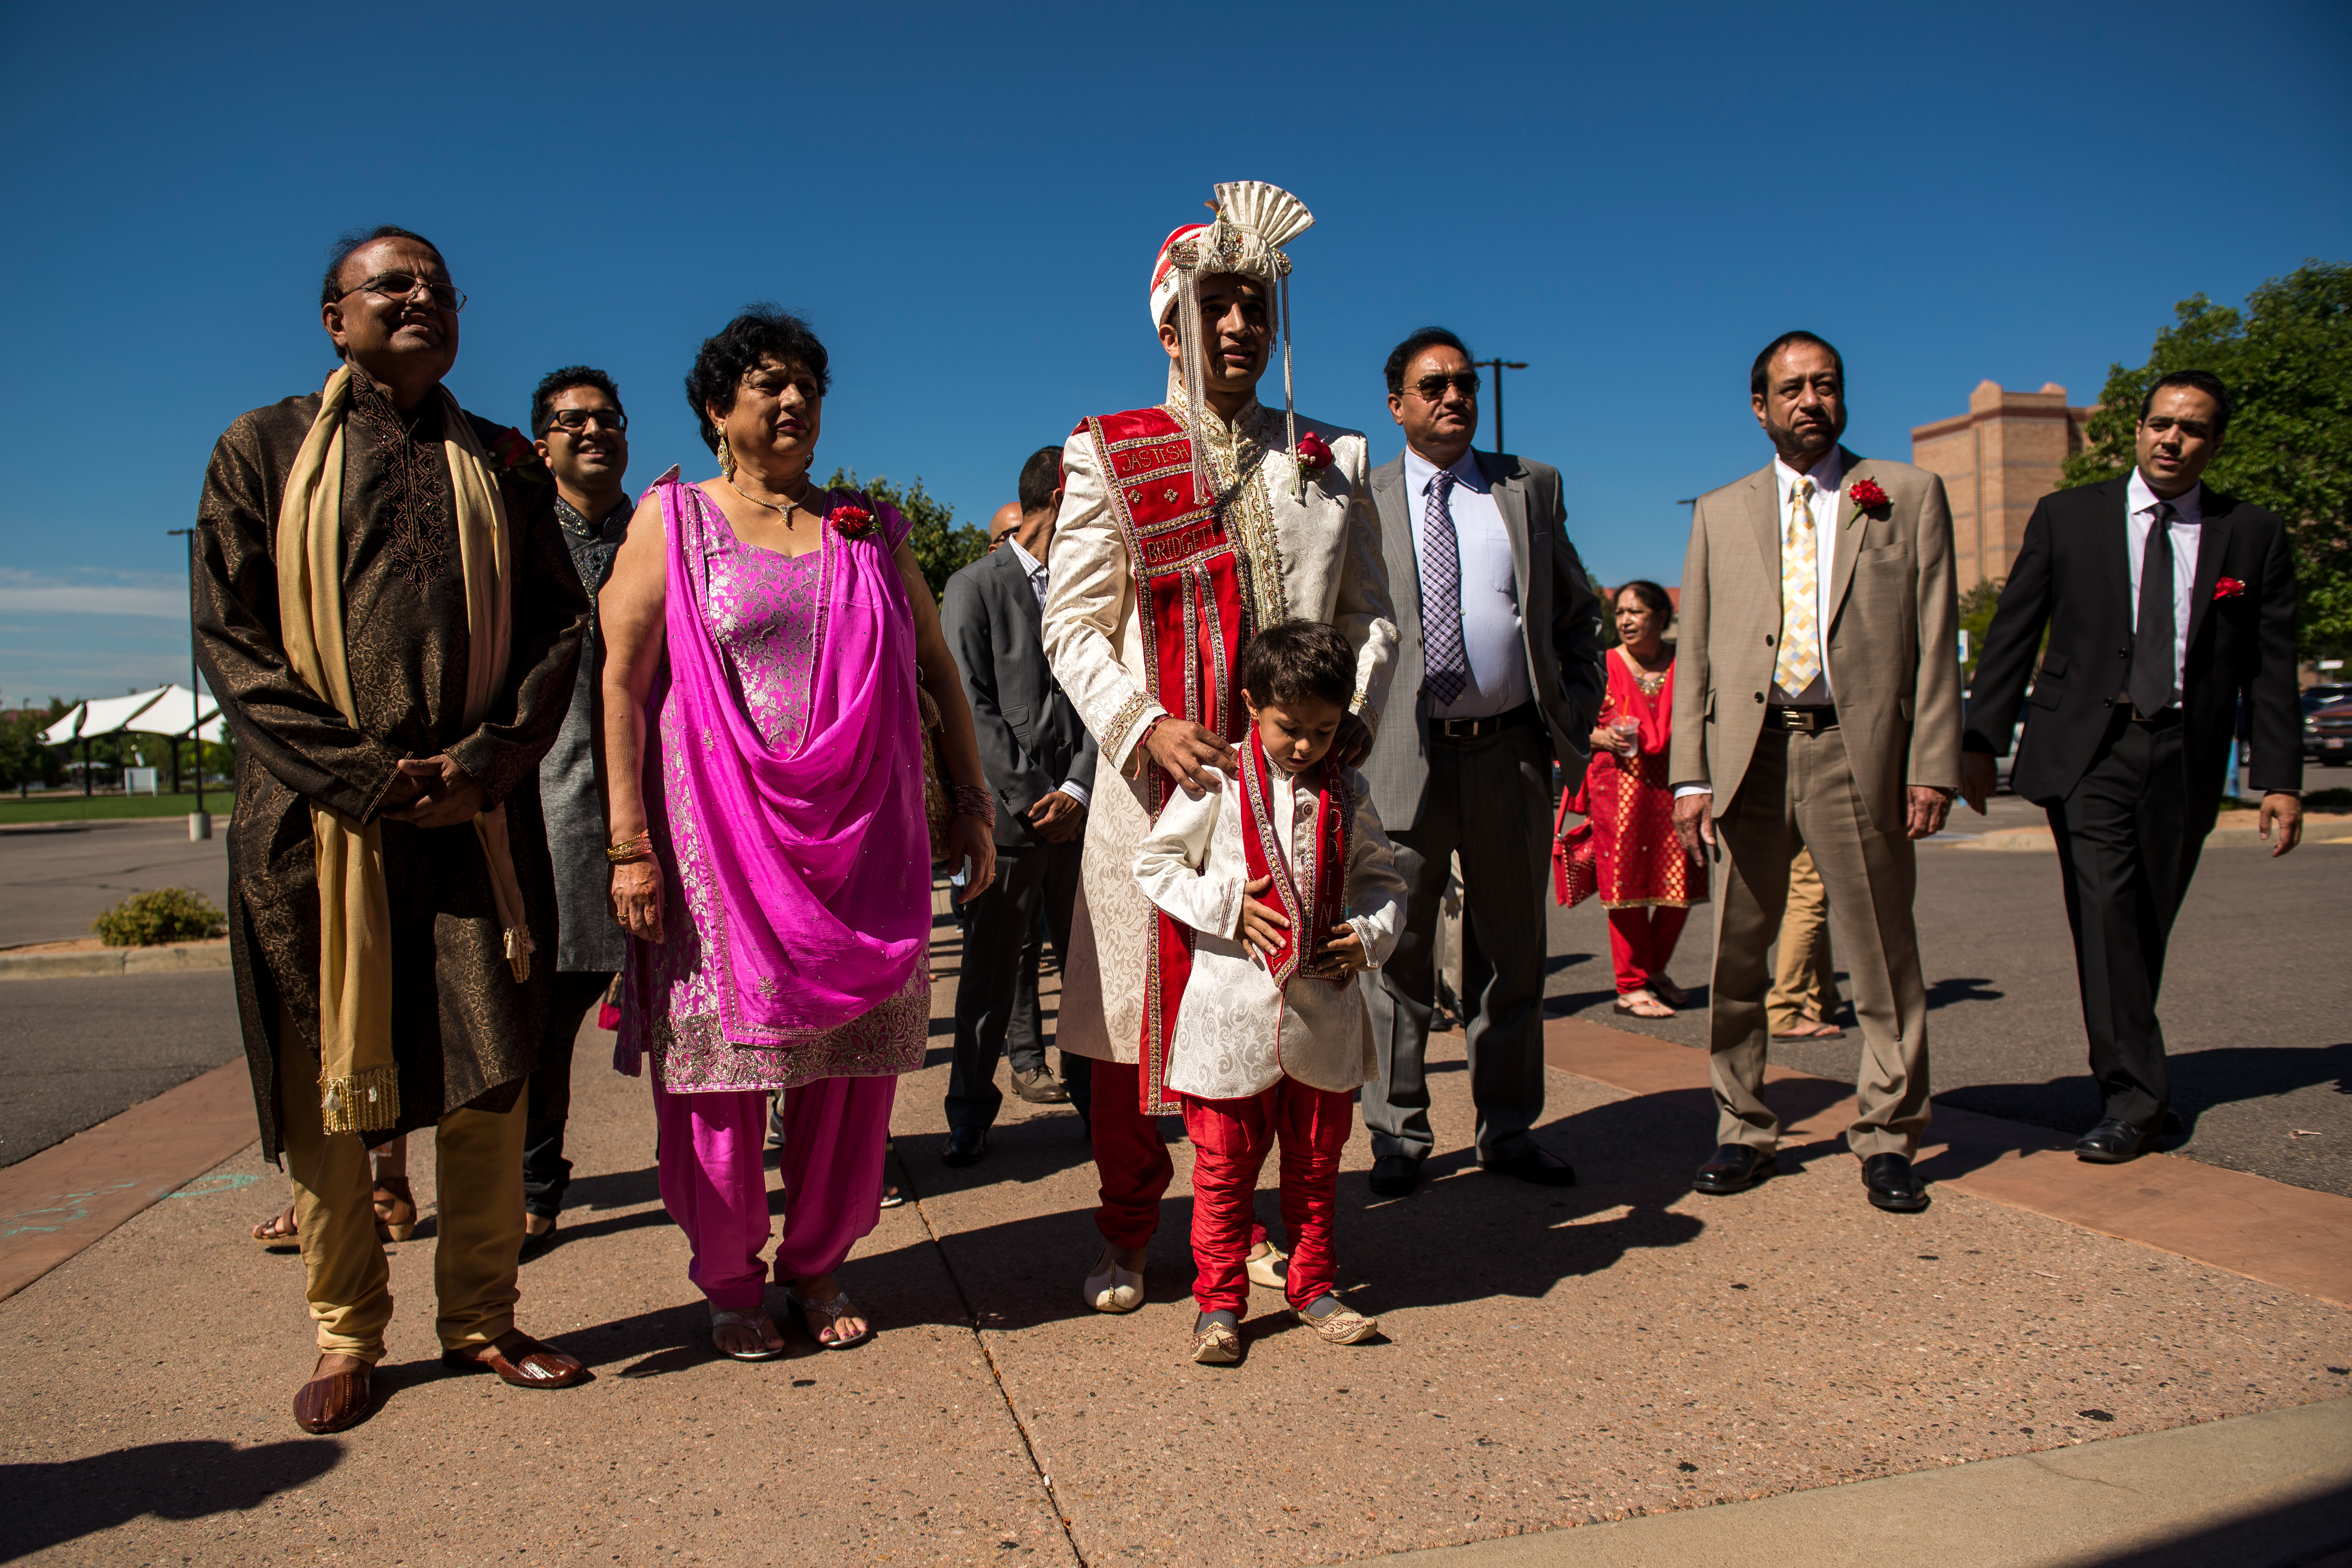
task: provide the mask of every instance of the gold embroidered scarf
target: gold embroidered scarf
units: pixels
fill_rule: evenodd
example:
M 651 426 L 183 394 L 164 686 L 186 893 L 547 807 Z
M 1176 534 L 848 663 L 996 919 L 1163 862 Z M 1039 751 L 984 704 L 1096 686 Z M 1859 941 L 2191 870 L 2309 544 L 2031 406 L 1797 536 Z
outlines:
M 311 816 L 321 916 L 320 994 L 321 1117 L 328 1132 L 382 1131 L 400 1121 L 398 1075 L 391 1038 L 392 944 L 380 822 L 360 823 L 313 801 Z M 321 405 L 290 472 L 275 536 L 282 641 L 293 673 L 356 726 L 358 720 L 349 671 L 341 587 L 342 440 L 352 402 L 352 371 L 346 365 L 326 383 Z M 513 535 L 486 455 L 469 423 L 446 389 L 436 390 L 446 402 L 444 447 L 451 476 L 470 639 L 464 724 L 478 727 L 504 680 L 511 640 Z M 475 817 L 503 931 L 505 953 L 518 982 L 527 978 L 531 944 L 500 805 Z

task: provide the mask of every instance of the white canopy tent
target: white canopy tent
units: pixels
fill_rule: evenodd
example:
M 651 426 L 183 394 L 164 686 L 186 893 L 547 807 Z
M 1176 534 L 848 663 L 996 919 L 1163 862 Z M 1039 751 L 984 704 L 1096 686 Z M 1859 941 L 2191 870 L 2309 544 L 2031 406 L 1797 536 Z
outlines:
M 192 730 L 201 742 L 219 744 L 227 738 L 217 703 L 208 695 L 201 699 L 191 689 L 173 684 L 146 691 L 79 703 L 43 731 L 43 743 L 59 746 L 124 732 L 156 734 L 178 742 L 189 739 Z M 177 792 L 179 771 L 178 747 L 173 747 L 173 790 Z M 84 789 L 87 795 L 90 785 L 85 744 Z

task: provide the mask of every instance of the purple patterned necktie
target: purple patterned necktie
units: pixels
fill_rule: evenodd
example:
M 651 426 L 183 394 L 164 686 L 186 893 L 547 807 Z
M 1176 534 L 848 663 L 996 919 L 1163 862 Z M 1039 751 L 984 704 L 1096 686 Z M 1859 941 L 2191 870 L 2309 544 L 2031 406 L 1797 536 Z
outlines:
M 1447 500 L 1456 477 L 1449 470 L 1439 471 L 1429 489 L 1423 521 L 1421 595 L 1426 687 L 1438 706 L 1451 705 L 1461 694 L 1469 680 L 1462 628 L 1459 546 Z

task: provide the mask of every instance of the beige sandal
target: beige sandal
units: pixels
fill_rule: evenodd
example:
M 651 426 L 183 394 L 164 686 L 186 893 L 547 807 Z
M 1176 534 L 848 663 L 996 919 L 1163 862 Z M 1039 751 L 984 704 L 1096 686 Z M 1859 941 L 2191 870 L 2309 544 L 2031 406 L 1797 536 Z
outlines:
M 1675 1010 L 1646 990 L 1622 994 L 1613 1005 L 1613 1011 L 1619 1015 L 1655 1019 L 1670 1018 L 1676 1016 Z
M 418 1211 L 408 1177 L 404 1176 L 378 1176 L 373 1183 L 373 1205 L 379 1240 L 394 1242 L 405 1242 L 413 1238 L 417 1226 Z

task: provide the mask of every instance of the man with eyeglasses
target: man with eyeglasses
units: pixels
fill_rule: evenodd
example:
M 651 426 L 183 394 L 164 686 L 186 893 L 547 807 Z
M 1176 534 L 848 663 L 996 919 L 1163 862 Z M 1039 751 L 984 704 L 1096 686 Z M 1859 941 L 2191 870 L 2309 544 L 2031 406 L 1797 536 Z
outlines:
M 2074 1146 L 2079 1160 L 2116 1164 L 2155 1149 L 2171 1127 L 2165 1037 L 2156 1010 L 2169 934 L 2220 806 L 2226 755 L 2242 702 L 2252 719 L 2252 785 L 2263 792 L 2258 827 L 2276 858 L 2297 846 L 2302 813 L 2295 644 L 2297 583 L 2284 524 L 2276 514 L 2210 488 L 2201 476 L 2221 450 L 2232 404 L 2223 382 L 2203 370 L 2166 374 L 2145 394 L 2136 432 L 2136 464 L 2125 476 L 2044 496 L 2031 517 L 1984 643 L 1962 740 L 1960 794 L 1981 812 L 2013 728 L 1996 717 L 2017 712 L 2030 679 L 2032 692 L 2012 787 L 2049 813 L 2076 953 L 2090 1068 L 2102 1100 L 2102 1118 Z
M 593 733 L 599 646 L 594 605 L 635 511 L 625 489 L 627 419 L 613 380 L 600 369 L 575 364 L 555 370 L 538 384 L 531 404 L 531 434 L 556 485 L 555 517 L 591 606 L 571 702 L 557 740 L 541 764 L 540 778 L 560 915 L 553 994 L 528 1092 L 523 1167 L 526 1236 L 520 1255 L 526 1262 L 552 1247 L 572 1166 L 563 1155 L 574 1041 L 585 1015 L 608 988 L 625 956 L 625 934 L 610 912 L 606 826 Z
M 444 1365 L 531 1389 L 586 1381 L 584 1365 L 515 1328 L 525 1090 L 551 999 L 557 916 L 538 773 L 569 708 L 586 603 L 554 518 L 555 488 L 522 434 L 464 412 L 441 384 L 456 360 L 463 303 L 436 247 L 411 231 L 387 226 L 348 236 L 330 254 L 320 319 L 341 362 L 322 389 L 242 415 L 217 442 L 200 500 L 194 617 L 200 661 L 237 740 L 237 810 L 228 836 L 231 950 L 265 1157 L 283 1158 L 291 1181 L 320 1360 L 292 1402 L 299 1426 L 324 1434 L 366 1420 L 393 1306 L 366 1148 L 416 1129 L 436 1129 L 438 1215 L 434 1269 Z
M 1452 331 L 1432 326 L 1404 339 L 1385 363 L 1389 409 L 1407 438 L 1404 452 L 1370 475 L 1400 633 L 1395 692 L 1413 694 L 1410 712 L 1396 703 L 1362 768 L 1408 886 L 1406 930 L 1370 994 L 1381 1073 L 1360 1092 L 1375 1159 L 1370 1184 L 1380 1196 L 1410 1194 L 1434 1144 L 1423 1063 L 1434 997 L 1434 939 L 1454 857 L 1461 857 L 1465 936 L 1483 957 L 1484 990 L 1464 996 L 1478 1164 L 1544 1186 L 1571 1185 L 1574 1169 L 1532 1138 L 1545 1100 L 1542 1005 L 1548 950 L 1544 888 L 1552 821 L 1554 761 L 1573 791 L 1589 759 L 1589 736 L 1605 689 L 1599 598 L 1566 532 L 1563 481 L 1558 469 L 1513 456 L 1474 451 L 1480 383 L 1468 351 Z

